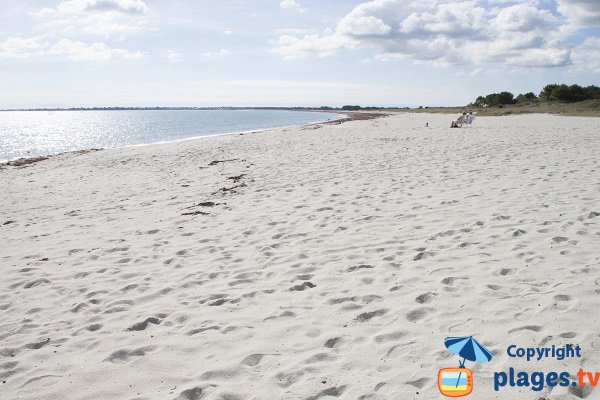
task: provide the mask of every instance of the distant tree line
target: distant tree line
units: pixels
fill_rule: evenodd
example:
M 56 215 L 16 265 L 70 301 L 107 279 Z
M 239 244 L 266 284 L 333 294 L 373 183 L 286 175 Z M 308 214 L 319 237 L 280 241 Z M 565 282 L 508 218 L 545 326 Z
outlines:
M 498 93 L 494 93 L 477 97 L 473 105 L 481 107 L 490 106 L 500 106 L 521 103 L 544 102 L 558 101 L 565 102 L 576 102 L 593 99 L 600 99 L 600 88 L 594 85 L 583 87 L 576 84 L 572 85 L 560 84 L 550 84 L 545 86 L 538 96 L 532 92 L 521 94 L 515 97 L 512 93 L 506 91 Z
M 569 86 L 565 84 L 557 85 L 559 84 L 552 84 L 544 87 L 539 96 L 541 101 L 555 101 L 555 100 L 567 102 L 575 102 L 593 99 L 600 99 L 600 88 L 593 85 L 585 87 L 582 87 L 576 84 Z

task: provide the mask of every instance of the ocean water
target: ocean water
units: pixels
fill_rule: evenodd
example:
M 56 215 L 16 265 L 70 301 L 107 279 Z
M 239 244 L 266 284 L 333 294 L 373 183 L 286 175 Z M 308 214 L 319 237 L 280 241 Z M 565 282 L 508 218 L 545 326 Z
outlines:
M 111 148 L 176 141 L 206 136 L 261 130 L 271 128 L 319 122 L 342 118 L 339 114 L 315 112 L 303 112 L 279 110 L 121 110 L 117 111 L 16 111 L 0 112 L 0 161 L 57 154 L 63 152 L 97 148 Z

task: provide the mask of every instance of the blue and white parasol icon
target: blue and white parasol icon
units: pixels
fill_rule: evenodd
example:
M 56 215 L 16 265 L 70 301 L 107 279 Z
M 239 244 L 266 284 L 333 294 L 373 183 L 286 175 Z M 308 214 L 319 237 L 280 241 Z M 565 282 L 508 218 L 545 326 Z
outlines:
M 460 363 L 460 368 L 465 368 L 464 364 L 466 360 L 483 363 L 491 361 L 493 357 L 492 353 L 471 336 L 465 337 L 447 337 L 444 341 L 445 346 L 453 353 L 463 358 L 463 359 Z M 460 372 L 457 381 L 457 387 L 461 374 Z

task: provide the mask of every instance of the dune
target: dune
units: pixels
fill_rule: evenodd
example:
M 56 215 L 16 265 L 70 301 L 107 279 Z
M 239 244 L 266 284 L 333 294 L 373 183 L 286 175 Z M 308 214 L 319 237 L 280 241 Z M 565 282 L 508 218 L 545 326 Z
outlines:
M 459 359 L 444 348 L 444 337 L 473 335 L 495 354 L 487 364 L 466 363 L 474 375 L 473 399 L 549 399 L 598 398 L 600 388 L 547 388 L 537 393 L 528 388 L 493 388 L 493 373 L 512 367 L 527 371 L 600 370 L 600 191 L 600 119 L 534 115 L 478 118 L 472 127 L 449 129 L 451 116 L 404 113 L 376 119 L 209 138 L 176 143 L 55 156 L 32 163 L 0 167 L 0 267 L 0 399 L 16 399 L 438 399 L 437 374 L 440 368 L 457 367 Z M 533 363 L 507 356 L 506 347 L 580 344 L 583 358 Z

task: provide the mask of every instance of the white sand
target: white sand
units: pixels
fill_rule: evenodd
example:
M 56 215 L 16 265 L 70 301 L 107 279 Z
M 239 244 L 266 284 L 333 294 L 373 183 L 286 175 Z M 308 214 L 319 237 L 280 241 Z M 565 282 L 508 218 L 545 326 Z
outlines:
M 23 168 L 0 168 L 0 270 L 0 382 L 0 399 L 9 399 L 418 399 L 438 399 L 437 369 L 458 366 L 458 358 L 443 348 L 446 336 L 474 335 L 497 355 L 490 364 L 467 363 L 475 375 L 474 399 L 600 398 L 600 390 L 506 388 L 493 392 L 492 373 L 508 369 L 575 372 L 581 367 L 600 372 L 600 119 L 540 115 L 478 118 L 472 127 L 449 130 L 449 115 L 405 114 L 314 129 L 299 128 L 212 138 L 162 145 L 58 156 Z M 506 357 L 507 345 L 536 346 L 581 344 L 584 359 L 528 363 Z M 220 188 L 245 184 L 232 192 L 218 192 Z M 213 207 L 191 206 L 206 201 L 220 203 Z M 210 215 L 181 215 L 200 210 Z M 234 160 L 209 166 L 214 160 Z M 237 183 L 227 177 L 243 175 Z

